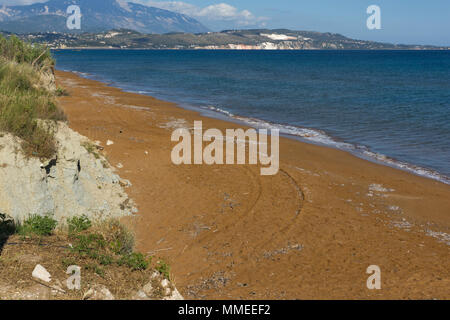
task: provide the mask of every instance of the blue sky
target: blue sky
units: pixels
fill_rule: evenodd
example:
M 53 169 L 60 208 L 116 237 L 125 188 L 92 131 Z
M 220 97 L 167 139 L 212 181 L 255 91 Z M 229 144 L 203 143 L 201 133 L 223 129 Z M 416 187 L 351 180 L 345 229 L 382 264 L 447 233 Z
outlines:
M 414 43 L 421 44 L 450 45 L 450 0 L 308 0 L 226 0 L 222 1 L 200 0 L 183 0 L 184 4 L 195 6 L 195 10 L 179 9 L 192 15 L 212 29 L 217 30 L 227 28 L 258 27 L 262 26 L 270 28 L 287 28 L 291 29 L 341 33 L 352 38 L 410 44 Z M 366 26 L 367 15 L 366 10 L 368 6 L 374 4 L 381 7 L 382 30 L 368 30 Z M 227 10 L 222 10 L 224 17 L 220 20 L 220 14 L 213 15 L 214 10 L 204 11 L 205 14 L 210 13 L 211 17 L 199 13 L 206 8 L 216 5 L 217 11 L 221 12 L 217 6 L 222 3 L 235 8 L 234 16 L 231 8 Z M 168 7 L 177 10 L 174 2 L 155 0 L 136 0 L 146 3 L 151 3 L 155 6 Z M 180 8 L 184 7 L 178 2 Z
M 353 38 L 368 40 L 410 44 L 429 44 L 450 46 L 450 0 L 304 0 L 224 0 L 220 1 L 206 0 L 189 0 L 175 1 L 153 0 L 130 0 L 187 14 L 197 19 L 214 31 L 226 29 L 263 27 L 270 28 L 286 28 L 300 30 L 340 33 Z M 376 4 L 381 8 L 381 30 L 367 30 L 366 21 L 368 16 L 366 12 L 367 6 Z M 44 0 L 0 0 L 0 4 L 12 4 L 36 2 L 44 2 Z

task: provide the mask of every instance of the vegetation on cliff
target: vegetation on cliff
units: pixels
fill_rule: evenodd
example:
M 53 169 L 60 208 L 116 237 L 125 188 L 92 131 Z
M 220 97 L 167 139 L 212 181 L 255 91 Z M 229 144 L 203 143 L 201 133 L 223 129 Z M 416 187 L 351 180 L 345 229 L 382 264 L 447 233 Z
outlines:
M 54 62 L 49 50 L 45 47 L 24 42 L 13 36 L 6 38 L 0 36 L 0 131 L 6 131 L 22 139 L 22 149 L 27 156 L 43 158 L 49 158 L 55 153 L 56 149 L 53 130 L 49 124 L 38 120 L 64 120 L 64 114 L 57 106 L 55 98 L 59 91 L 55 88 L 53 73 Z
M 59 300 L 88 299 L 144 299 L 175 299 L 181 296 L 170 281 L 170 268 L 164 261 L 135 251 L 134 246 L 134 235 L 122 224 L 115 219 L 93 221 L 86 215 L 74 216 L 64 221 L 57 222 L 51 214 L 43 216 L 31 215 L 22 223 L 18 224 L 0 213 L 0 299 L 55 299 Z M 37 281 L 30 275 L 37 264 L 44 266 L 51 274 L 52 280 L 48 284 Z M 75 266 L 80 269 L 80 288 L 69 288 L 66 281 L 72 274 L 68 271 Z M 106 289 L 108 293 L 106 297 L 102 292 Z
M 134 250 L 134 236 L 117 218 L 131 214 L 133 207 L 123 188 L 127 183 L 114 174 L 103 156 L 88 140 L 58 121 L 64 119 L 64 113 L 57 107 L 56 96 L 65 94 L 64 90 L 56 87 L 53 72 L 54 62 L 47 47 L 26 43 L 13 36 L 6 38 L 0 37 L 0 179 L 0 299 L 182 299 L 181 295 L 170 282 L 170 267 L 164 262 Z M 25 155 L 16 154 L 19 140 Z M 79 285 L 73 287 L 69 280 L 76 276 Z

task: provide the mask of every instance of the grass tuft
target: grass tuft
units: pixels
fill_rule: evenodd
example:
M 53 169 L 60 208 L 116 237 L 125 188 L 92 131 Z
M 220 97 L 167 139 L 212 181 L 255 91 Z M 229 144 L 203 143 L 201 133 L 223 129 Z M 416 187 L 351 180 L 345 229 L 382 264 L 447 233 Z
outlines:
M 39 215 L 35 214 L 36 215 L 30 215 L 23 223 L 18 226 L 18 233 L 23 236 L 48 236 L 52 235 L 57 225 L 57 221 L 53 219 L 52 215 L 48 214 L 44 216 Z
M 89 218 L 85 215 L 81 215 L 83 216 L 77 216 L 67 219 L 68 228 L 69 234 L 79 233 L 80 232 L 88 230 L 92 225 L 92 223 Z
M 118 262 L 119 265 L 125 265 L 127 266 L 134 271 L 141 270 L 146 270 L 151 262 L 151 258 L 147 259 L 146 259 L 142 253 L 138 253 L 134 252 L 126 255 L 123 255 Z
M 165 262 L 166 261 L 161 260 L 157 262 L 156 270 L 160 272 L 167 280 L 170 280 L 170 265 Z
M 97 151 L 97 147 L 92 143 L 88 141 L 86 141 L 81 143 L 81 147 L 82 145 L 90 155 L 91 154 L 96 158 L 94 159 L 99 159 L 101 158 L 98 152 Z
M 61 87 L 58 87 L 55 92 L 55 95 L 59 97 L 64 96 L 69 96 L 69 94 L 67 90 Z

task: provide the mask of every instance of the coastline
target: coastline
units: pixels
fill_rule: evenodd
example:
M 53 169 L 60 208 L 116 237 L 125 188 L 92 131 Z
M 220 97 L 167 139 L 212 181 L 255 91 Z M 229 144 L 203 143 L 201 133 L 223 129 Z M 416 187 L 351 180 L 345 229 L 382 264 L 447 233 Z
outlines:
M 183 49 L 177 48 L 138 48 L 140 47 L 132 48 L 103 47 L 69 47 L 61 48 L 55 47 L 50 50 L 162 50 L 190 50 L 194 51 L 198 50 L 219 51 L 269 51 L 273 51 L 274 49 L 243 49 L 221 48 L 192 48 L 188 49 L 184 48 Z M 393 49 L 330 49 L 308 48 L 303 49 L 275 49 L 279 51 L 422 51 L 449 51 L 450 48 L 423 48 L 401 49 L 397 48 Z
M 110 86 L 114 86 L 126 92 L 147 95 L 163 101 L 170 101 L 180 107 L 194 112 L 198 112 L 201 116 L 237 123 L 237 124 L 258 129 L 278 129 L 281 136 L 303 142 L 344 151 L 364 160 L 390 167 L 450 185 L 450 176 L 435 168 L 423 164 L 419 164 L 403 159 L 399 159 L 391 156 L 386 152 L 377 152 L 367 145 L 361 144 L 357 141 L 349 142 L 333 135 L 321 128 L 313 127 L 296 126 L 288 123 L 271 122 L 260 118 L 256 118 L 237 114 L 233 114 L 226 110 L 210 105 L 201 107 L 193 104 L 186 104 L 185 101 L 164 95 L 158 94 L 154 92 L 132 90 L 123 83 L 117 83 L 111 84 L 110 80 L 95 76 L 89 73 L 70 70 L 60 70 L 67 72 L 72 72 L 79 76 L 87 79 L 106 83 Z
M 109 87 L 97 81 L 81 78 L 72 73 L 57 71 L 57 80 L 69 91 L 70 96 L 60 98 L 61 104 L 68 117 L 70 127 L 93 140 L 100 140 L 104 146 L 107 140 L 115 141 L 113 145 L 105 146 L 107 157 L 131 183 L 129 194 L 137 203 L 140 212 L 128 222 L 133 225 L 142 251 L 151 252 L 168 260 L 181 293 L 188 298 L 308 299 L 377 298 L 449 298 L 448 287 L 450 283 L 449 265 L 450 201 L 450 185 L 361 159 L 345 151 L 310 144 L 287 138 L 280 138 L 280 173 L 273 177 L 260 177 L 256 166 L 174 166 L 170 160 L 171 144 L 169 135 L 177 125 L 192 126 L 194 120 L 202 120 L 205 128 L 229 128 L 246 127 L 233 122 L 205 117 L 194 111 L 182 109 L 171 103 Z M 381 266 L 386 283 L 383 290 L 374 292 L 365 288 L 366 268 L 374 264 Z

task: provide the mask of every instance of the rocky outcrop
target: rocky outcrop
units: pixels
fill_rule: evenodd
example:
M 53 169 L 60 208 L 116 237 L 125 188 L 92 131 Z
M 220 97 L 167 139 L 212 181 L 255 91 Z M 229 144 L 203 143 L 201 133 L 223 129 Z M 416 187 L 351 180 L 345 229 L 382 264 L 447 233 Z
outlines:
M 57 155 L 48 161 L 42 162 L 38 159 L 32 158 L 27 159 L 20 150 L 20 141 L 16 138 L 9 134 L 0 134 L 0 212 L 9 215 L 17 221 L 21 221 L 31 214 L 53 214 L 58 221 L 64 221 L 67 217 L 84 214 L 88 215 L 91 219 L 117 217 L 131 214 L 135 209 L 132 202 L 128 197 L 124 189 L 129 183 L 118 176 L 99 153 L 96 146 L 87 139 L 69 128 L 65 123 L 57 123 L 55 137 L 58 147 Z

